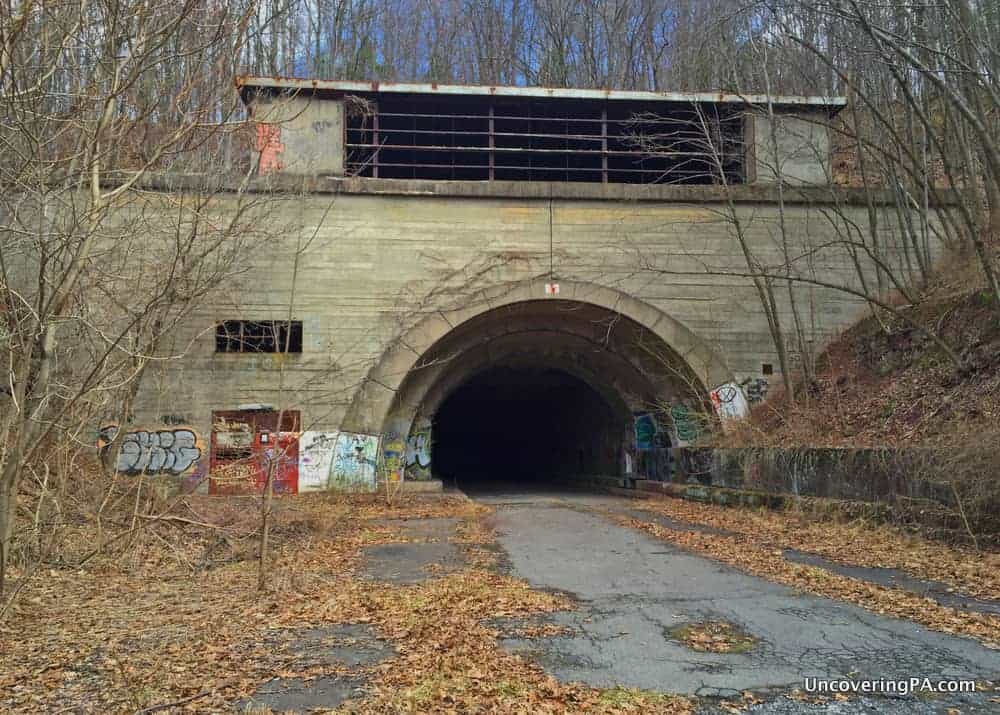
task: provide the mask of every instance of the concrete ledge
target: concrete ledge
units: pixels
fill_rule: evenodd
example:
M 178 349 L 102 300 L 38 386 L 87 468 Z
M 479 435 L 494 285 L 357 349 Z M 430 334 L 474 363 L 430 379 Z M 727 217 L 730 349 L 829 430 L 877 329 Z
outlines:
M 657 496 L 677 498 L 726 506 L 738 506 L 765 507 L 773 509 L 782 509 L 788 506 L 786 496 L 751 490 L 744 490 L 688 484 L 680 484 L 647 480 L 636 480 L 636 489 L 642 493 Z
M 159 191 L 191 191 L 302 194 L 342 194 L 416 196 L 462 198 L 593 200 L 680 203 L 721 203 L 730 199 L 738 203 L 777 203 L 779 198 L 778 186 L 744 184 L 728 186 L 706 185 L 632 184 L 565 182 L 538 182 L 380 179 L 374 178 L 277 174 L 245 180 L 241 175 L 226 176 L 156 172 L 145 174 L 136 184 L 137 188 Z M 781 197 L 786 204 L 866 205 L 867 197 L 863 190 L 844 186 L 784 186 Z M 930 197 L 932 206 L 956 205 L 960 198 L 959 192 L 939 189 Z M 896 199 L 892 191 L 877 189 L 870 193 L 876 205 L 893 205 Z M 105 186 L 113 187 L 132 177 L 128 173 L 104 177 Z
M 410 480 L 403 480 L 400 492 L 410 494 L 442 493 L 443 489 L 443 484 L 441 480 L 422 480 L 418 481 Z

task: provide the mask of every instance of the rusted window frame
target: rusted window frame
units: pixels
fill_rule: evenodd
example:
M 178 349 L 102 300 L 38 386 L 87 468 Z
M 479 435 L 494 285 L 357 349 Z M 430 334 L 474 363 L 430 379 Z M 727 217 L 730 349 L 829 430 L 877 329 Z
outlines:
M 217 323 L 215 331 L 215 353 L 220 354 L 302 354 L 304 339 L 302 320 L 266 320 L 228 319 Z M 259 337 L 248 335 L 245 330 L 248 324 L 263 326 L 273 331 L 271 343 L 275 349 L 264 349 L 260 346 L 251 348 L 247 346 L 250 341 Z M 234 334 L 232 328 L 238 324 L 238 334 Z M 238 349 L 228 348 L 235 343 Z

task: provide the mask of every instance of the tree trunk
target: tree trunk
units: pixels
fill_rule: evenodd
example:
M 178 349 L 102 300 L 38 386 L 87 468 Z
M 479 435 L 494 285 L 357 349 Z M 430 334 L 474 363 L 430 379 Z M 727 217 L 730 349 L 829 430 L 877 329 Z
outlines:
M 266 478 L 261 509 L 261 537 L 259 551 L 258 578 L 258 590 L 263 591 L 267 584 L 267 563 L 269 544 L 270 519 L 273 502 L 273 486 L 274 472 L 276 463 L 274 459 L 270 459 L 267 466 Z M 280 418 L 276 434 L 280 434 Z
M 17 484 L 15 480 L 9 479 L 5 476 L 0 482 L 0 597 L 5 593 L 7 570 L 9 564 L 14 522 L 17 508 Z

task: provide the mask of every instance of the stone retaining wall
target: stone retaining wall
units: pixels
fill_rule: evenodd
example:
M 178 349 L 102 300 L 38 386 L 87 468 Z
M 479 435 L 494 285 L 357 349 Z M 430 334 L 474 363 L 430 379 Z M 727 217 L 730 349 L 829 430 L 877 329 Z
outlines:
M 681 448 L 674 450 L 676 467 L 671 484 L 639 484 L 641 489 L 708 502 L 783 507 L 801 498 L 819 498 L 874 506 L 865 513 L 897 521 L 912 522 L 946 532 L 972 532 L 983 542 L 1000 543 L 1000 450 L 992 448 L 933 449 L 893 449 L 757 448 L 737 449 Z

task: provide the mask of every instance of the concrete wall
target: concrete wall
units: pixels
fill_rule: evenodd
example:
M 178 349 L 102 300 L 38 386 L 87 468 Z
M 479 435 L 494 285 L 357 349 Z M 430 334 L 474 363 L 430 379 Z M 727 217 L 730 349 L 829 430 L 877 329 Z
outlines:
M 793 506 L 801 496 L 883 506 L 887 517 L 931 527 L 940 535 L 963 538 L 971 529 L 983 545 L 1000 543 L 1000 499 L 991 485 L 997 459 L 997 450 L 989 445 L 981 449 L 885 448 L 859 449 L 811 448 L 677 449 L 673 484 L 640 483 L 640 489 L 702 501 L 729 504 Z
M 751 182 L 759 184 L 775 184 L 780 177 L 785 184 L 822 186 L 830 183 L 831 140 L 826 115 L 814 114 L 775 114 L 773 119 L 762 111 L 747 116 L 747 152 L 748 176 Z
M 747 266 L 726 207 L 711 186 L 663 194 L 659 201 L 649 187 L 634 187 L 638 200 L 600 200 L 587 193 L 610 188 L 567 189 L 551 201 L 530 195 L 547 187 L 532 184 L 521 189 L 475 184 L 461 197 L 458 186 L 438 196 L 427 183 L 375 181 L 345 184 L 340 193 L 281 194 L 269 199 L 266 219 L 275 238 L 255 251 L 249 271 L 221 288 L 217 300 L 178 328 L 171 348 L 179 353 L 192 346 L 186 358 L 159 362 L 148 371 L 136 407 L 134 425 L 186 424 L 208 439 L 211 410 L 234 409 L 245 403 L 263 403 L 301 410 L 303 430 L 339 430 L 368 374 L 390 347 L 419 356 L 427 345 L 399 345 L 399 337 L 419 322 L 456 307 L 475 313 L 470 297 L 487 295 L 482 310 L 511 293 L 542 300 L 551 259 L 558 281 L 627 297 L 645 310 L 644 322 L 676 325 L 718 357 L 735 380 L 780 381 L 778 361 L 752 281 L 742 276 Z M 788 204 L 784 221 L 801 275 L 857 285 L 849 253 L 838 247 L 820 248 L 836 236 L 821 209 L 847 202 L 848 194 L 832 194 L 825 205 Z M 212 326 L 222 319 L 285 319 L 294 288 L 293 318 L 304 322 L 303 354 L 215 354 Z M 795 289 L 810 336 L 818 345 L 860 317 L 865 306 L 859 299 L 828 288 L 799 284 Z M 781 264 L 778 206 L 761 193 L 743 193 L 736 211 L 756 258 L 765 265 Z M 903 262 L 893 221 L 885 220 L 883 240 L 893 264 Z M 840 208 L 856 225 L 866 225 L 866 208 L 848 203 Z M 781 319 L 790 327 L 792 318 L 785 288 L 777 291 Z M 580 288 L 563 298 L 588 300 L 587 290 Z M 297 244 L 303 246 L 298 256 L 297 282 L 293 283 Z M 688 344 L 674 347 L 684 356 L 694 349 Z M 762 365 L 773 365 L 774 375 L 764 376 Z M 496 196 L 472 196 L 492 190 Z
M 343 175 L 345 163 L 345 140 L 344 103 L 340 101 L 318 100 L 304 95 L 284 96 L 261 95 L 250 102 L 250 109 L 256 124 L 256 146 L 259 173 L 285 172 L 296 174 Z

